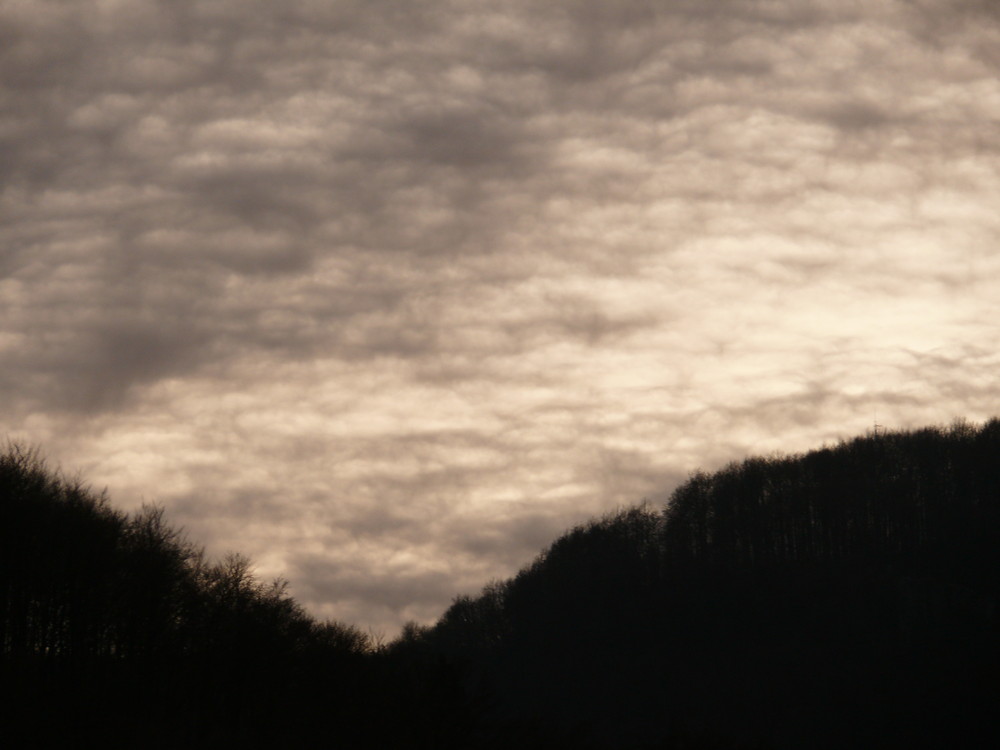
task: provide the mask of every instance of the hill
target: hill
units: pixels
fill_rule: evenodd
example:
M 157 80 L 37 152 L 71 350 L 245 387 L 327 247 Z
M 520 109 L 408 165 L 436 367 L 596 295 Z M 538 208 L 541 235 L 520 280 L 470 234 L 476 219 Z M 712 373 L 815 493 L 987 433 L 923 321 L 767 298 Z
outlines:
M 31 747 L 298 747 L 315 735 L 320 704 L 325 723 L 356 715 L 355 701 L 365 701 L 368 638 L 356 629 L 336 622 L 314 622 L 285 592 L 284 582 L 261 583 L 253 574 L 249 560 L 237 553 L 213 562 L 165 521 L 162 509 L 148 507 L 130 516 L 114 509 L 105 496 L 48 469 L 37 451 L 10 444 L 0 458 L 0 691 L 6 698 L 0 705 L 0 719 L 6 735 L 27 737 Z M 350 738 L 351 725 L 341 732 Z
M 105 496 L 48 469 L 37 452 L 12 444 L 0 456 L 0 690 L 13 697 L 0 705 L 0 719 L 9 732 L 29 731 L 36 747 L 118 745 L 157 748 L 551 748 L 770 748 L 999 747 L 1000 657 L 1000 419 L 981 425 L 874 433 L 802 455 L 747 459 L 712 473 L 697 473 L 677 489 L 663 509 L 643 506 L 618 511 L 567 532 L 512 579 L 490 583 L 477 597 L 459 596 L 432 628 L 409 624 L 397 641 L 380 648 L 353 625 L 314 621 L 286 592 L 283 582 L 260 582 L 242 555 L 211 562 L 153 507 L 130 515 L 115 510 Z
M 568 532 L 514 578 L 489 585 L 478 597 L 460 597 L 431 630 L 409 629 L 396 647 L 401 653 L 433 652 L 466 668 L 470 685 L 495 697 L 492 719 L 522 745 L 543 734 L 599 747 L 683 746 L 792 748 L 997 746 L 998 606 L 1000 588 L 1000 420 L 977 427 L 958 422 L 950 428 L 873 434 L 799 456 L 748 459 L 711 474 L 698 473 L 676 490 L 664 509 L 625 509 Z

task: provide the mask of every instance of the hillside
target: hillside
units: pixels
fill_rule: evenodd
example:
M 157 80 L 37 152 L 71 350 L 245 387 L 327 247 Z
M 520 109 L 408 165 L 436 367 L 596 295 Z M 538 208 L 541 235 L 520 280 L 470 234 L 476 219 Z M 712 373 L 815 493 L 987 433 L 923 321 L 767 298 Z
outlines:
M 324 722 L 359 716 L 356 701 L 364 701 L 372 691 L 365 682 L 369 639 L 357 629 L 339 623 L 314 621 L 285 592 L 284 582 L 263 583 L 254 576 L 249 560 L 235 553 L 213 562 L 165 521 L 162 509 L 148 507 L 130 516 L 114 509 L 105 496 L 48 469 L 38 452 L 11 444 L 0 457 L 0 691 L 7 697 L 0 707 L 0 722 L 12 737 L 21 729 L 34 747 L 299 747 L 316 734 L 317 706 L 323 706 Z
M 713 473 L 697 473 L 675 491 L 664 508 L 627 508 L 567 532 L 512 579 L 491 583 L 476 597 L 458 597 L 433 628 L 410 624 L 396 642 L 380 648 L 352 625 L 314 621 L 285 591 L 283 582 L 261 583 L 240 554 L 211 562 L 153 507 L 131 515 L 115 510 L 105 496 L 49 470 L 36 452 L 11 444 L 0 457 L 0 689 L 16 697 L 0 707 L 5 727 L 30 729 L 38 747 L 107 744 L 149 747 L 512 748 L 773 748 L 996 747 L 1000 738 L 996 708 L 1000 694 L 1000 419 L 981 425 L 873 434 L 799 456 L 748 459 Z
M 513 579 L 489 585 L 477 598 L 459 597 L 432 630 L 409 629 L 398 650 L 437 652 L 463 665 L 498 698 L 494 718 L 517 736 L 523 727 L 545 726 L 563 737 L 585 737 L 599 747 L 672 746 L 672 742 L 780 748 L 937 747 L 961 740 L 964 747 L 995 746 L 998 666 L 998 599 L 1000 575 L 1000 420 L 976 428 L 959 422 L 951 428 L 872 434 L 800 456 L 748 459 L 711 474 L 698 473 L 676 490 L 665 508 L 626 509 L 568 532 Z

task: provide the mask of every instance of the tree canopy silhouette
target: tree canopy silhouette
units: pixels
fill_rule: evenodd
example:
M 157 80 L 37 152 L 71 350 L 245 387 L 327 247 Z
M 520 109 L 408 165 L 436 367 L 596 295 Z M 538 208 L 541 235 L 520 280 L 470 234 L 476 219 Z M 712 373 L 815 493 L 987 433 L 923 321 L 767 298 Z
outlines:
M 498 721 L 516 717 L 509 725 L 546 723 L 571 736 L 582 734 L 604 747 L 660 746 L 670 742 L 744 743 L 782 748 L 936 746 L 954 741 L 958 726 L 972 746 L 997 740 L 998 594 L 1000 563 L 1000 420 L 975 427 L 961 421 L 945 429 L 874 433 L 803 455 L 747 459 L 711 473 L 698 472 L 676 490 L 663 510 L 642 507 L 622 510 L 569 531 L 511 580 L 491 583 L 478 597 L 459 597 L 432 630 L 420 632 L 420 645 L 470 667 L 480 682 L 496 686 Z
M 14 699 L 4 704 L 7 731 L 22 727 L 38 746 L 73 746 L 112 741 L 140 747 L 214 746 L 293 747 L 299 733 L 312 731 L 303 706 L 326 700 L 324 721 L 350 712 L 350 694 L 365 691 L 360 660 L 370 652 L 369 639 L 355 628 L 333 622 L 315 623 L 286 592 L 284 582 L 263 583 L 254 576 L 248 559 L 236 553 L 214 563 L 166 522 L 161 508 L 146 507 L 131 516 L 111 508 L 105 495 L 47 469 L 38 452 L 12 443 L 0 458 L 0 688 Z
M 433 627 L 409 623 L 397 640 L 381 648 L 354 626 L 313 620 L 288 593 L 285 581 L 260 582 L 247 558 L 236 553 L 211 561 L 152 506 L 128 515 L 112 508 L 106 496 L 48 469 L 38 452 L 12 443 L 0 456 L 0 689 L 14 698 L 1 706 L 8 731 L 30 730 L 38 746 L 121 744 L 147 747 L 526 748 L 769 748 L 996 747 L 1000 742 L 997 711 L 1000 665 L 1000 419 L 981 424 L 870 434 L 802 455 L 746 459 L 711 473 L 697 472 L 674 492 L 666 506 L 624 508 L 568 531 L 511 579 L 491 582 L 477 596 L 459 596 Z

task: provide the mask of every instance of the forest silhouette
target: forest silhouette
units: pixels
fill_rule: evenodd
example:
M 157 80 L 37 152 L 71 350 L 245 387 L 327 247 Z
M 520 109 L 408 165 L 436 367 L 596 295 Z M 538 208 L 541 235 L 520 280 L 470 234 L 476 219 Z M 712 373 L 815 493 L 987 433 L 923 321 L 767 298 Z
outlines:
M 713 473 L 695 473 L 660 509 L 646 505 L 621 510 L 568 531 L 511 579 L 491 583 L 475 596 L 459 596 L 433 627 L 409 623 L 393 643 L 379 644 L 353 625 L 312 619 L 280 582 L 258 581 L 248 559 L 236 553 L 214 562 L 166 521 L 162 509 L 147 507 L 130 515 L 114 509 L 106 496 L 48 469 L 38 450 L 12 443 L 0 457 L 0 676 L 2 723 L 12 737 L 24 731 L 34 747 L 447 748 L 775 748 L 1000 747 L 1000 618 L 1000 422 L 870 434 L 805 454 L 743 460 Z

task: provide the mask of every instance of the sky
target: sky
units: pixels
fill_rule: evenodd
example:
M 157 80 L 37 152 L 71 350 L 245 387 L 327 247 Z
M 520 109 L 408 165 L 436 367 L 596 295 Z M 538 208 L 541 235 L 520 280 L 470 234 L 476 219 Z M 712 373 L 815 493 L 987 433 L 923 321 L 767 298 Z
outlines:
M 985 420 L 1000 401 L 1000 5 L 990 0 L 282 0 L 0 0 L 0 435 L 38 445 L 52 465 L 83 478 L 125 511 L 153 502 L 211 554 L 246 552 L 263 578 L 283 576 L 307 611 L 392 637 L 405 621 L 433 622 L 457 596 L 514 573 L 569 527 L 622 506 L 664 503 L 684 477 L 753 455 L 806 451 L 874 429 Z

